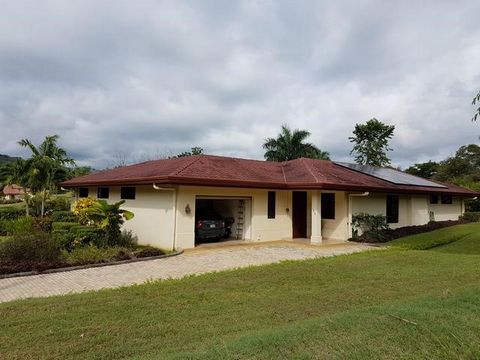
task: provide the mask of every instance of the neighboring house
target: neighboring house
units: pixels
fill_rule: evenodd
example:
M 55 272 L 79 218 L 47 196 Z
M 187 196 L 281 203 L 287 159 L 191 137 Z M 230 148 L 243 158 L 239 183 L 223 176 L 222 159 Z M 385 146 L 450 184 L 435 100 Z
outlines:
M 203 155 L 151 161 L 104 171 L 63 182 L 62 187 L 76 189 L 76 196 L 102 198 L 112 202 L 126 199 L 125 208 L 135 213 L 135 218 L 125 223 L 125 227 L 136 233 L 141 244 L 150 244 L 167 249 L 195 247 L 195 218 L 196 208 L 211 208 L 225 217 L 235 218 L 231 236 L 248 241 L 265 241 L 298 238 L 308 238 L 313 243 L 320 243 L 324 240 L 345 241 L 352 236 L 351 221 L 353 215 L 359 213 L 381 214 L 387 216 L 390 227 L 425 224 L 431 220 L 456 220 L 464 211 L 464 199 L 475 197 L 478 193 L 461 187 L 423 179 L 395 170 L 303 158 L 285 162 L 272 162 Z
M 2 193 L 3 192 L 5 199 L 10 200 L 19 199 L 23 198 L 23 197 L 25 193 L 22 187 L 15 185 L 6 185 L 3 189 Z

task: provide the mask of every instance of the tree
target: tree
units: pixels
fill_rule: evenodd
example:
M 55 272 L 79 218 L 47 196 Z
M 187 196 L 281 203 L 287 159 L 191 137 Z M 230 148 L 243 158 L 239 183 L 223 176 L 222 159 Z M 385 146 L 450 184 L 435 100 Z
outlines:
M 303 157 L 316 159 L 329 160 L 329 153 L 321 150 L 311 143 L 306 143 L 305 140 L 311 135 L 309 131 L 296 129 L 292 131 L 287 125 L 282 125 L 281 133 L 275 138 L 266 138 L 263 147 L 265 150 L 264 158 L 268 161 L 275 161 L 279 162 L 283 161 L 287 161 Z
M 192 147 L 190 151 L 186 151 L 179 154 L 173 157 L 183 157 L 195 155 L 199 155 L 203 154 L 203 148 L 199 147 Z
M 51 190 L 55 189 L 56 185 L 60 182 L 68 179 L 69 171 L 66 165 L 75 165 L 74 160 L 68 157 L 66 151 L 57 145 L 59 135 L 47 136 L 43 142 L 37 148 L 29 139 L 23 139 L 18 142 L 23 147 L 28 148 L 31 152 L 31 156 L 27 161 L 29 164 L 29 170 L 28 175 L 30 188 L 35 193 L 39 193 L 41 200 L 41 214 L 43 217 L 45 210 L 45 203 L 48 195 Z
M 480 90 L 474 98 L 473 97 L 472 105 L 476 106 L 476 105 L 480 104 Z M 472 116 L 472 121 L 476 121 L 478 116 L 480 116 L 480 107 L 478 107 L 475 111 L 473 118 Z
M 439 165 L 437 162 L 432 161 L 428 161 L 428 162 L 421 163 L 417 163 L 411 166 L 405 170 L 405 172 L 410 174 L 424 178 L 432 178 L 436 175 L 438 171 Z
M 450 157 L 445 160 L 440 162 L 437 174 L 435 176 L 436 179 L 443 181 L 450 181 L 455 183 L 476 181 L 480 180 L 480 146 L 473 144 L 469 144 L 460 147 L 457 151 L 454 156 Z
M 86 210 L 87 216 L 97 224 L 100 228 L 104 229 L 106 234 L 108 245 L 113 246 L 117 244 L 121 234 L 120 228 L 124 221 L 132 219 L 134 215 L 131 211 L 119 208 L 125 203 L 125 199 L 113 204 L 109 204 L 104 200 L 97 200 L 93 205 Z
M 0 178 L 3 179 L 0 184 L 0 188 L 6 185 L 12 185 L 14 184 L 20 186 L 23 190 L 26 209 L 26 215 L 29 216 L 29 198 L 28 190 L 31 184 L 31 177 L 32 171 L 31 162 L 22 159 L 18 159 L 15 161 L 7 164 L 3 166 L 0 170 Z
M 392 150 L 389 146 L 389 141 L 393 136 L 395 126 L 391 125 L 387 125 L 375 118 L 372 118 L 364 124 L 356 124 L 353 133 L 354 137 L 349 137 L 350 142 L 354 143 L 353 149 L 351 150 L 350 154 L 355 156 L 355 161 L 359 164 L 377 166 L 386 166 L 390 165 L 390 160 L 387 156 L 387 152 Z

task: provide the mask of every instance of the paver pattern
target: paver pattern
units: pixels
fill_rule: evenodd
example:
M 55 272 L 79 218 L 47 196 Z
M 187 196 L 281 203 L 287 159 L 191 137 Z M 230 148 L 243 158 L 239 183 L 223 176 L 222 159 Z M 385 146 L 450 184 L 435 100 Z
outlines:
M 285 260 L 298 260 L 311 258 L 332 256 L 369 250 L 373 248 L 362 244 L 344 244 L 332 246 L 299 246 L 295 244 L 286 242 L 257 246 L 238 246 L 202 249 L 192 251 L 188 251 L 181 255 L 167 258 L 124 264 L 56 273 L 0 279 L 0 303 L 25 298 L 58 295 L 138 284 L 157 279 L 180 278 L 191 275 L 264 264 L 274 263 Z

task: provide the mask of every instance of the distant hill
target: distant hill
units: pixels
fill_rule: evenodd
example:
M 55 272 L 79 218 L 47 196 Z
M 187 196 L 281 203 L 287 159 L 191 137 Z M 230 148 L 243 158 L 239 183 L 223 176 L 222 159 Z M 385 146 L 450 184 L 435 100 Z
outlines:
M 0 154 L 0 164 L 3 164 L 13 162 L 21 158 L 17 157 L 12 157 L 8 155 Z

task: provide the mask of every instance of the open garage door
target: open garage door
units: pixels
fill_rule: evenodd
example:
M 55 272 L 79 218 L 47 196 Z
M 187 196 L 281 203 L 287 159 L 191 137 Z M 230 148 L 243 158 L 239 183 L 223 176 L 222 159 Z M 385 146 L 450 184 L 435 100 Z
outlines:
M 196 198 L 195 217 L 195 243 L 197 244 L 230 240 L 251 240 L 251 198 L 235 197 L 211 197 L 199 196 Z

